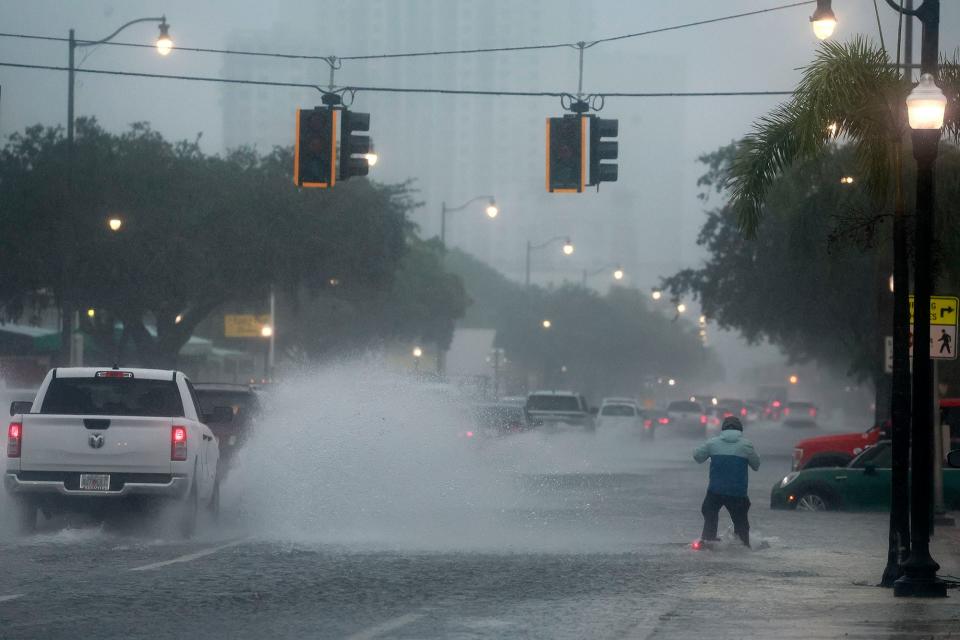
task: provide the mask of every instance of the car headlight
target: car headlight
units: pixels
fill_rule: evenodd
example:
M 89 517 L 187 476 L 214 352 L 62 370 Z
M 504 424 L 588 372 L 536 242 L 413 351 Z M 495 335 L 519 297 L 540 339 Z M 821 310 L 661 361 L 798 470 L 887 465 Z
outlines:
M 799 474 L 796 472 L 791 472 L 786 475 L 780 482 L 780 487 L 783 488 L 790 484 L 790 483 L 794 481 Z

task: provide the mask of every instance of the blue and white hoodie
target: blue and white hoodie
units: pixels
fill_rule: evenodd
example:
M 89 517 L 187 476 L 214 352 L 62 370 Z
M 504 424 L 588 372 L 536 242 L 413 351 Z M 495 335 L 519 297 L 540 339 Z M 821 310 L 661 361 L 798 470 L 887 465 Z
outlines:
M 710 475 L 708 491 L 720 495 L 742 497 L 747 496 L 748 478 L 748 465 L 756 471 L 760 465 L 760 460 L 751 442 L 743 437 L 742 431 L 735 429 L 726 429 L 719 435 L 708 440 L 696 449 L 693 456 L 696 462 L 702 463 L 711 458 Z

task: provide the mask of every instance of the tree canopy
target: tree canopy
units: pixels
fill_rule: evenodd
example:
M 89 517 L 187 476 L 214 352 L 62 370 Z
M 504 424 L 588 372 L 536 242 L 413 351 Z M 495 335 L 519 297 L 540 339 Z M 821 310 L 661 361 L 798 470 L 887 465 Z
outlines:
M 416 205 L 408 185 L 384 185 L 356 179 L 331 190 L 299 190 L 291 183 L 292 150 L 279 148 L 264 156 L 243 148 L 221 156 L 204 154 L 196 141 L 169 142 L 143 122 L 118 135 L 105 131 L 93 119 L 78 119 L 72 172 L 62 129 L 37 125 L 12 136 L 0 153 L 0 223 L 7 231 L 0 239 L 0 311 L 5 318 L 16 318 L 27 308 L 53 304 L 70 309 L 96 309 L 94 319 L 83 318 L 86 329 L 104 343 L 107 354 L 118 348 L 114 340 L 134 342 L 142 362 L 171 367 L 177 353 L 203 319 L 227 301 L 264 300 L 271 285 L 291 294 L 322 290 L 333 277 L 351 285 L 345 291 L 386 294 L 398 286 L 408 286 L 407 301 L 425 296 L 418 288 L 438 286 L 423 279 L 410 283 L 412 262 L 425 259 L 422 251 L 410 252 L 408 212 Z M 403 321 L 424 325 L 423 332 L 442 336 L 458 315 L 456 285 L 447 274 L 442 296 L 451 298 L 446 307 L 434 300 L 429 312 L 409 310 Z M 113 232 L 107 225 L 108 217 L 120 217 L 123 227 Z M 114 328 L 119 321 L 124 330 L 117 339 Z

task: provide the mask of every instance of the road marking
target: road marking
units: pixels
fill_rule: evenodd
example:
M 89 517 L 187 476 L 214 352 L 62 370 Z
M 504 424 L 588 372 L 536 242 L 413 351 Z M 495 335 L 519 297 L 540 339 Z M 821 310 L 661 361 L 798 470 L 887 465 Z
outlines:
M 130 571 L 147 571 L 179 563 L 189 562 L 241 544 L 248 540 L 245 538 L 221 545 L 168 560 L 158 562 L 136 567 L 130 569 Z
M 14 600 L 23 597 L 24 594 L 14 594 L 12 595 L 0 596 L 0 603 Z
M 347 640 L 371 640 L 376 637 L 412 623 L 426 615 L 422 613 L 409 613 L 389 620 L 369 628 L 362 630 L 347 637 Z

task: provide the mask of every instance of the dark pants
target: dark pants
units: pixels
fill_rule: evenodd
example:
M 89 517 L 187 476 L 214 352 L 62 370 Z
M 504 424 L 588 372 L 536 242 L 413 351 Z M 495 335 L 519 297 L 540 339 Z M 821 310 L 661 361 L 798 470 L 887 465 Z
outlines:
M 751 503 L 747 496 L 725 496 L 708 491 L 702 505 L 701 509 L 704 519 L 702 538 L 706 540 L 717 539 L 719 512 L 721 507 L 725 507 L 731 516 L 736 534 L 746 546 L 750 547 L 748 512 Z

